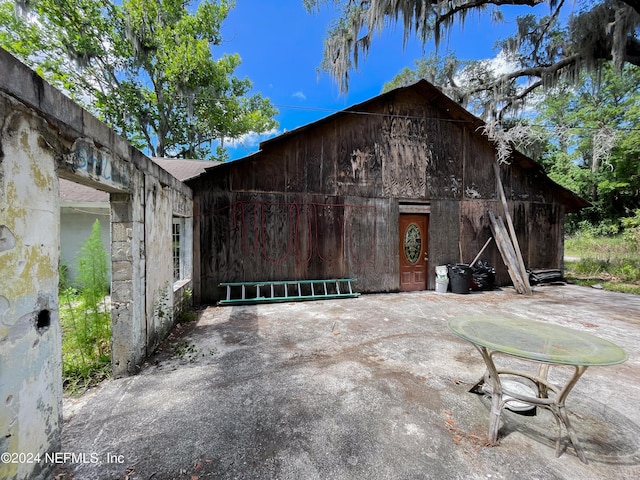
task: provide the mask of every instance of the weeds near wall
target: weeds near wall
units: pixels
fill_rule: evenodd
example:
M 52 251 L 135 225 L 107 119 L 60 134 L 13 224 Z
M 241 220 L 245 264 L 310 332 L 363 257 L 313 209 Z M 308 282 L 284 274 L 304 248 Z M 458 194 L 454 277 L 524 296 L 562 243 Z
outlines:
M 170 322 L 173 318 L 173 308 L 170 302 L 169 290 L 170 286 L 168 280 L 164 286 L 158 290 L 158 298 L 154 306 L 154 313 L 157 318 L 164 320 L 166 317 Z
M 192 309 L 192 290 L 188 288 L 182 291 L 180 298 L 179 308 L 179 312 L 176 320 L 178 324 L 179 323 L 188 323 L 196 320 L 197 316 L 196 312 Z
M 62 354 L 63 370 L 63 381 L 65 390 L 73 393 L 80 392 L 107 377 L 110 372 L 110 307 L 107 300 L 108 289 L 107 264 L 107 255 L 101 241 L 100 223 L 96 221 L 93 226 L 91 235 L 81 250 L 78 257 L 78 269 L 77 288 L 68 286 L 60 291 L 60 318 L 63 334 Z

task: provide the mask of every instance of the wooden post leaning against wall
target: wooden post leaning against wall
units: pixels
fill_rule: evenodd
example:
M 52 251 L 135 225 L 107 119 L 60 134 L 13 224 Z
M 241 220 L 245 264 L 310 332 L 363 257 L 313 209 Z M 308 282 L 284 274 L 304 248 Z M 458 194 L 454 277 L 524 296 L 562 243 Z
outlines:
M 509 275 L 517 292 L 522 294 L 526 294 L 526 288 L 520 271 L 518 267 L 518 263 L 513 245 L 509 237 L 507 230 L 501 217 L 496 218 L 492 211 L 488 211 L 492 233 L 496 242 L 497 247 L 508 270 Z
M 494 169 L 496 180 L 496 184 L 503 208 L 509 231 L 509 235 L 515 251 L 517 263 L 520 272 L 520 276 L 523 282 L 523 293 L 531 296 L 532 292 L 521 251 L 509 210 L 503 186 L 501 181 L 500 168 L 497 162 L 494 165 Z

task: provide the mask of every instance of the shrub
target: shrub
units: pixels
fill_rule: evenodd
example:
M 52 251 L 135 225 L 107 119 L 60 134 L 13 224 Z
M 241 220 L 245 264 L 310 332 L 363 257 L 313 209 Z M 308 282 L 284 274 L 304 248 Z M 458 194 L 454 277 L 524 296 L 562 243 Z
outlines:
M 630 248 L 636 252 L 640 250 L 640 210 L 635 210 L 633 217 L 629 217 L 622 219 L 622 224 L 624 228 L 624 232 L 623 236 L 625 240 L 629 245 Z
M 108 375 L 110 368 L 110 309 L 105 298 L 108 293 L 107 254 L 102 244 L 100 223 L 96 220 L 93 226 L 91 234 L 78 256 L 78 289 L 66 288 L 60 292 L 60 317 L 63 333 L 63 380 L 67 390 L 83 389 Z

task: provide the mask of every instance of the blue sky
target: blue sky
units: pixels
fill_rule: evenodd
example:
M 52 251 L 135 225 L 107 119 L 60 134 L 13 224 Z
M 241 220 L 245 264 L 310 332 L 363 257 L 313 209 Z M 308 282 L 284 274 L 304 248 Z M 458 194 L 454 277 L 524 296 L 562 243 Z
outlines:
M 269 98 L 279 111 L 276 118 L 281 126 L 271 136 L 302 126 L 378 95 L 384 83 L 390 80 L 406 66 L 413 67 L 414 61 L 421 56 L 430 54 L 434 49 L 432 42 L 423 49 L 421 43 L 413 37 L 403 49 L 402 29 L 392 26 L 374 40 L 369 55 L 351 75 L 349 93 L 340 95 L 336 82 L 319 68 L 322 59 L 323 41 L 331 22 L 339 13 L 329 1 L 318 13 L 310 14 L 303 7 L 302 0 L 236 0 L 236 5 L 223 24 L 223 43 L 220 52 L 237 53 L 242 57 L 242 64 L 236 71 L 237 76 L 251 78 L 255 91 Z M 452 50 L 458 58 L 466 60 L 496 57 L 495 42 L 515 32 L 514 15 L 532 12 L 531 8 L 507 7 L 502 10 L 505 16 L 511 18 L 502 24 L 493 24 L 488 14 L 479 18 L 473 14 L 467 18 L 464 28 L 454 27 L 448 42 L 442 42 L 439 51 L 442 55 Z M 242 145 L 230 151 L 232 159 L 245 156 L 257 150 L 259 138 L 245 139 Z M 548 11 L 548 7 L 543 5 L 535 10 L 539 12 Z

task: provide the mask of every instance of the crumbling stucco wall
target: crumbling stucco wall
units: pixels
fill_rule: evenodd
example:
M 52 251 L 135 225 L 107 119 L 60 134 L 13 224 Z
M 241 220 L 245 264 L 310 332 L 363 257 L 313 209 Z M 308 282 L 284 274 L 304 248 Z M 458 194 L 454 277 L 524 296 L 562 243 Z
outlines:
M 83 110 L 0 48 L 0 208 L 0 453 L 43 455 L 59 448 L 62 397 L 61 334 L 58 312 L 58 265 L 60 254 L 58 177 L 110 192 L 112 252 L 112 369 L 115 377 L 136 373 L 143 361 L 172 326 L 171 321 L 158 315 L 158 302 L 173 283 L 171 241 L 173 215 L 192 216 L 192 191 L 154 163 L 87 112 Z M 54 465 L 45 461 L 29 462 L 16 456 L 17 462 L 0 462 L 0 479 L 50 478 Z
M 58 430 L 61 419 L 62 382 L 61 355 L 61 333 L 58 318 L 57 284 L 58 280 L 57 265 L 59 242 L 59 209 L 57 203 L 56 161 L 51 151 L 42 147 L 36 132 L 43 127 L 42 122 L 25 114 L 7 99 L 0 97 L 0 257 L 0 448 L 0 452 L 35 453 L 43 454 L 58 448 Z M 40 474 L 45 475 L 40 464 L 31 464 L 25 461 L 4 462 L 0 463 L 0 478 L 33 478 Z
M 155 348 L 159 342 L 168 332 L 172 326 L 173 310 L 173 280 L 173 263 L 168 261 L 160 262 L 154 259 L 172 259 L 172 239 L 161 233 L 172 230 L 172 221 L 171 196 L 169 190 L 161 185 L 157 180 L 149 178 L 145 185 L 145 213 L 147 217 L 153 216 L 154 221 L 145 223 L 145 237 L 157 240 L 149 244 L 147 251 L 148 258 L 155 260 L 149 262 L 149 270 L 154 269 L 153 274 L 150 270 L 147 279 L 147 287 L 155 294 L 147 296 L 146 310 L 151 313 L 147 326 L 147 342 L 150 348 Z

